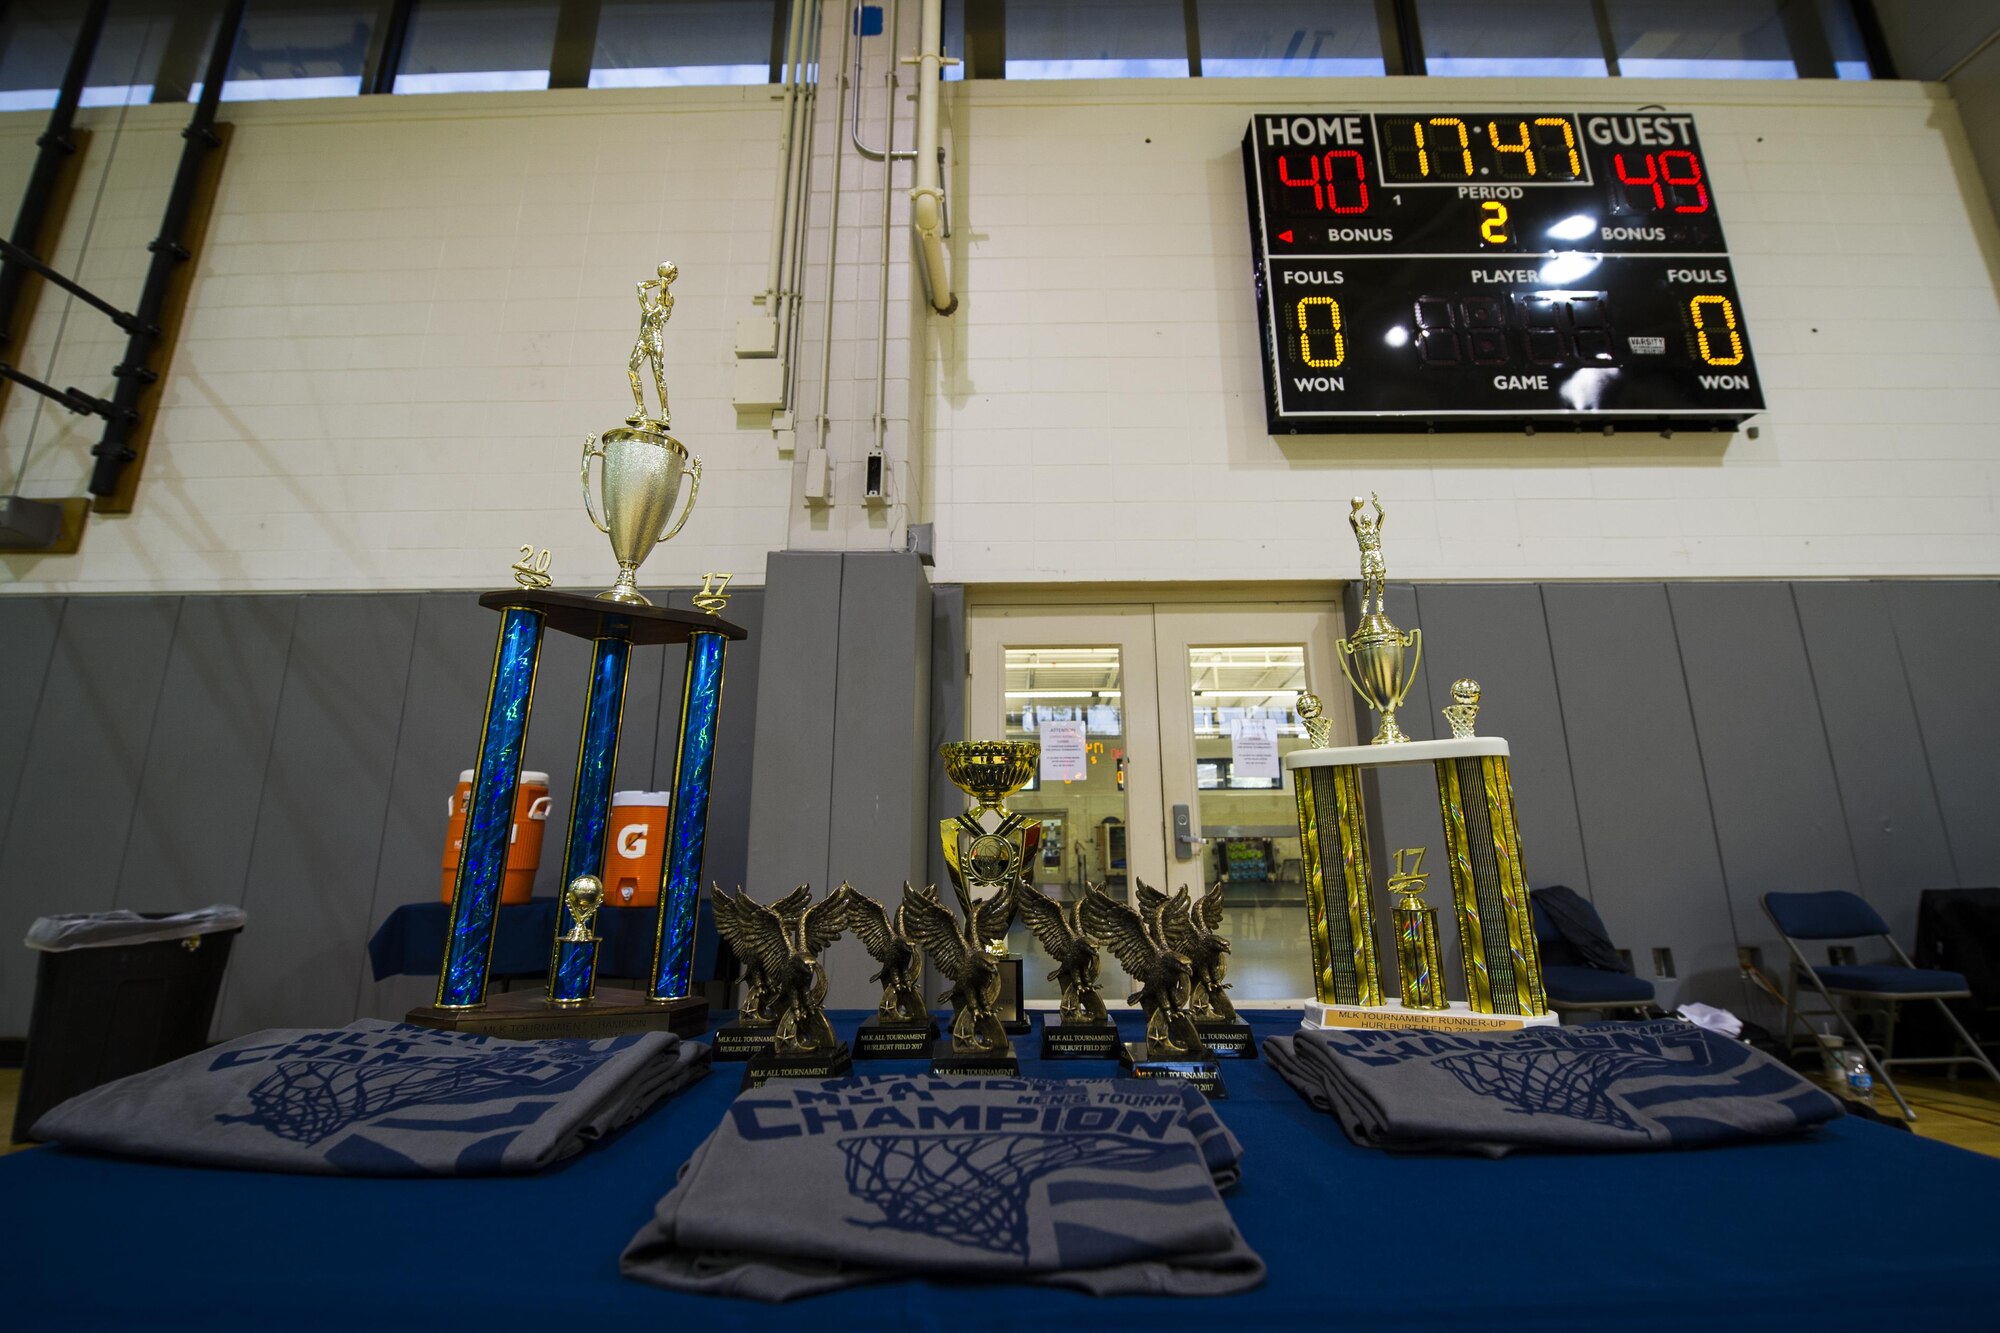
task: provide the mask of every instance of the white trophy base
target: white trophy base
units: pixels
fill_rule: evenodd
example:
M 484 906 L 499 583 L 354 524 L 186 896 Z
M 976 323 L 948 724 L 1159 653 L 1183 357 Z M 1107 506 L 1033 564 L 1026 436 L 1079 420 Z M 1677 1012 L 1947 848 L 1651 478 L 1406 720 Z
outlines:
M 1429 1030 L 1468 1033 L 1494 1033 L 1559 1024 L 1559 1016 L 1553 1012 L 1537 1016 L 1475 1013 L 1464 1001 L 1453 1001 L 1446 1010 L 1405 1009 L 1398 1001 L 1389 1001 L 1378 1007 L 1307 1001 L 1301 1029 Z

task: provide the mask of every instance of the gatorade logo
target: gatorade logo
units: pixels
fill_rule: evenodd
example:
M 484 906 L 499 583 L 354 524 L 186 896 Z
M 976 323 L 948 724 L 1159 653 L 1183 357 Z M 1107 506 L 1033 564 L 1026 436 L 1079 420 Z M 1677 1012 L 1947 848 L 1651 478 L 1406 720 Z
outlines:
M 637 859 L 646 855 L 648 827 L 644 823 L 625 826 L 618 831 L 616 843 L 619 856 L 628 859 Z

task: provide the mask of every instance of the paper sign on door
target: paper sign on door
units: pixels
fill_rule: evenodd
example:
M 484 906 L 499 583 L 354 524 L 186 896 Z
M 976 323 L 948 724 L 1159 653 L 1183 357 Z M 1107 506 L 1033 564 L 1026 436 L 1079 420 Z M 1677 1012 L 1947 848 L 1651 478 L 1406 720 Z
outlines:
M 1042 781 L 1082 781 L 1087 777 L 1086 724 L 1082 721 L 1042 721 L 1039 726 L 1040 746 L 1040 774 Z
M 1231 776 L 1235 779 L 1279 779 L 1281 772 L 1276 719 L 1268 718 L 1238 718 L 1231 723 L 1232 758 Z

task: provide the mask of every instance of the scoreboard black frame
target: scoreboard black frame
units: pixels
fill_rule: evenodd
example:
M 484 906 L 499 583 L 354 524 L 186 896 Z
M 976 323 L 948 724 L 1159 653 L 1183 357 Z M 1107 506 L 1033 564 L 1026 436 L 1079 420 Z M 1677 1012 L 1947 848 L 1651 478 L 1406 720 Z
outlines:
M 1625 113 L 1420 111 L 1396 113 L 1315 112 L 1254 115 L 1242 143 L 1270 433 L 1488 431 L 1523 427 L 1730 431 L 1765 407 L 1747 326 L 1693 116 L 1669 111 Z

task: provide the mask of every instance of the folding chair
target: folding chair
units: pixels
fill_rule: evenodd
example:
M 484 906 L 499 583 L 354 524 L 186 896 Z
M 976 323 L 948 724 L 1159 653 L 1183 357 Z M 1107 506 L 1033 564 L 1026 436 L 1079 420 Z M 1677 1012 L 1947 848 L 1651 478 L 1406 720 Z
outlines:
M 1813 987 L 1898 1104 L 1907 1120 L 1918 1118 L 1888 1073 L 1888 1066 L 1978 1063 L 1999 1083 L 2000 1073 L 1944 1001 L 1971 997 L 1965 977 L 1957 972 L 1917 968 L 1889 933 L 1885 921 L 1858 895 L 1840 890 L 1815 893 L 1769 893 L 1762 896 L 1762 907 L 1792 953 L 1794 966 L 1787 971 L 1785 1048 L 1789 1051 L 1796 1023 L 1805 1017 L 1796 1009 L 1797 981 L 1803 976 Z M 1970 1054 L 1935 1057 L 1893 1057 L 1893 1044 L 1897 1008 L 1902 1002 L 1933 1000 Z M 1880 936 L 1901 965 L 1811 964 L 1800 947 L 1799 941 L 1856 939 Z M 1880 1057 L 1864 1040 L 1835 996 L 1883 1003 L 1887 1012 Z
M 1529 895 L 1533 925 L 1541 957 L 1545 991 L 1550 1005 L 1559 1015 L 1577 1011 L 1600 1012 L 1624 1009 L 1638 1010 L 1642 1017 L 1655 1004 L 1656 994 L 1653 983 L 1632 974 L 1595 966 L 1564 938 L 1538 899 Z M 1598 918 L 1598 933 L 1609 939 Z

